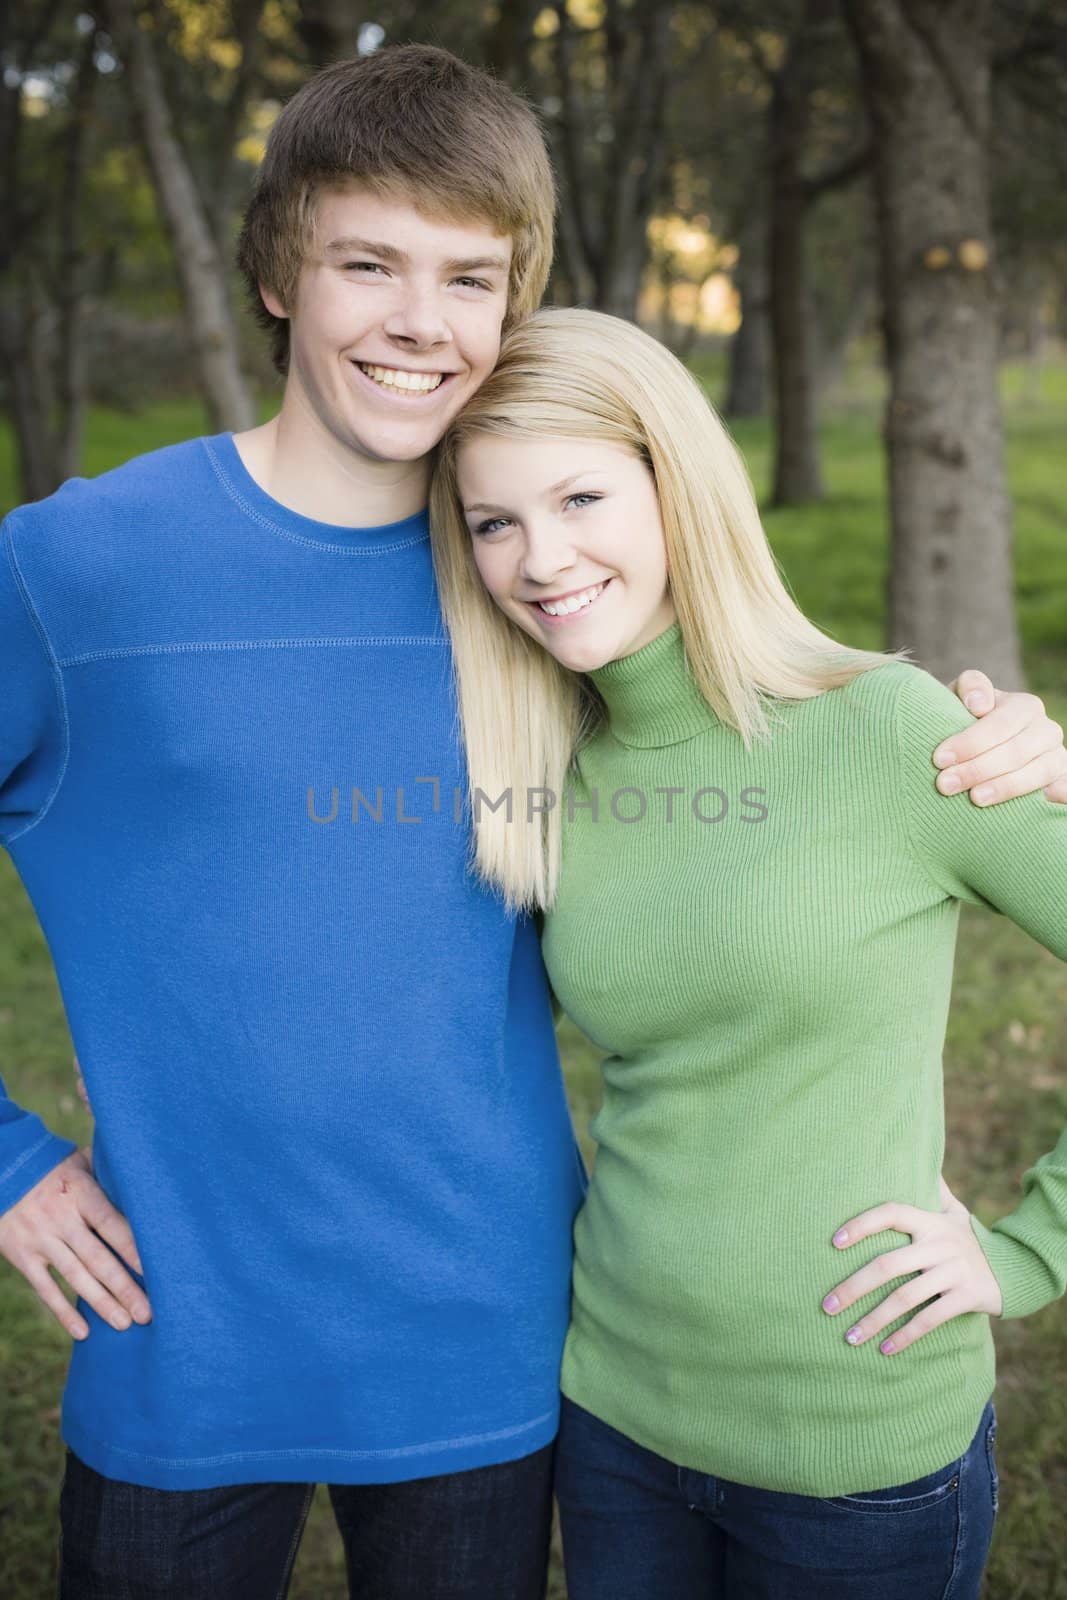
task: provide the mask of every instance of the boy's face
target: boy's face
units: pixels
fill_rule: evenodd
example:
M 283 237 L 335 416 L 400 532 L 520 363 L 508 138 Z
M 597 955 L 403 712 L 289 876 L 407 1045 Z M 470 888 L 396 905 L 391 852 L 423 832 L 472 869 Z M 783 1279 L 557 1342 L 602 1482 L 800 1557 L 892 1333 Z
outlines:
M 420 459 L 435 446 L 458 411 L 490 373 L 498 357 L 509 282 L 512 242 L 479 223 L 450 224 L 428 219 L 407 202 L 384 199 L 355 185 L 321 193 L 316 206 L 318 241 L 302 264 L 293 308 L 283 308 L 267 288 L 260 290 L 271 313 L 290 316 L 290 365 L 285 398 L 295 400 L 346 449 L 371 460 L 405 462 Z

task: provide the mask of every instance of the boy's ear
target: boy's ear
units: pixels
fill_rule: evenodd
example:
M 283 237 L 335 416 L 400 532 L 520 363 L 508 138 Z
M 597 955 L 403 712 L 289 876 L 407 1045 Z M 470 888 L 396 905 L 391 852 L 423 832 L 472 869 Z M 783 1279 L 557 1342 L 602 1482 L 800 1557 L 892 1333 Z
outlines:
M 261 282 L 259 282 L 259 291 L 264 304 L 270 314 L 279 318 L 288 318 L 289 313 L 282 305 L 280 300 L 268 286 Z

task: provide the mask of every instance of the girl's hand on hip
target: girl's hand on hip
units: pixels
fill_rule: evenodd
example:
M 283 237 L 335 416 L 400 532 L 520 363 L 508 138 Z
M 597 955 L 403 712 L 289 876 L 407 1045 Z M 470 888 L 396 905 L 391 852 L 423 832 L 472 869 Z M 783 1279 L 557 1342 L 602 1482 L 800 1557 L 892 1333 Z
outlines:
M 825 1313 L 840 1316 L 850 1305 L 900 1277 L 917 1274 L 887 1296 L 875 1309 L 850 1326 L 845 1340 L 855 1346 L 866 1342 L 909 1311 L 924 1307 L 879 1347 L 885 1355 L 897 1354 L 934 1329 L 960 1314 L 972 1312 L 1000 1315 L 1003 1304 L 1001 1290 L 970 1225 L 970 1214 L 941 1178 L 942 1209 L 935 1213 L 893 1201 L 870 1209 L 845 1223 L 832 1240 L 836 1248 L 846 1249 L 865 1238 L 888 1229 L 911 1235 L 912 1243 L 879 1256 L 838 1285 L 822 1302 Z

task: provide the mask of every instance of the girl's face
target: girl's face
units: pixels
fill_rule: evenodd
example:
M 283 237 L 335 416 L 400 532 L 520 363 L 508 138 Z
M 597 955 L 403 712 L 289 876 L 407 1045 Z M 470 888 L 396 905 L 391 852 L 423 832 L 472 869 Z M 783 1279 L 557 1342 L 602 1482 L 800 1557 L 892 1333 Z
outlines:
M 665 543 L 654 481 L 647 466 L 625 447 L 582 439 L 475 436 L 461 445 L 456 466 L 459 492 L 478 570 L 487 590 L 504 613 L 569 669 L 585 673 L 641 648 L 675 622 L 675 612 L 668 588 Z

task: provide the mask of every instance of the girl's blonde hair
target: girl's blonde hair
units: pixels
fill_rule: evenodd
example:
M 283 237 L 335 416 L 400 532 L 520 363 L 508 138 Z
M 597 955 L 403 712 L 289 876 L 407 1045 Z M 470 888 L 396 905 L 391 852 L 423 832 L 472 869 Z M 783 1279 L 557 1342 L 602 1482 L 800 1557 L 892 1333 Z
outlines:
M 646 462 L 655 480 L 664 534 L 668 580 L 690 672 L 712 710 L 746 742 L 770 736 L 769 701 L 812 697 L 900 656 L 852 649 L 833 641 L 804 616 L 787 590 L 762 528 L 751 484 L 740 455 L 695 378 L 664 346 L 629 322 L 584 308 L 541 310 L 506 334 L 497 367 L 449 428 L 438 450 L 430 496 L 432 552 L 445 623 L 451 635 L 461 735 L 466 748 L 473 833 L 472 871 L 503 894 L 510 911 L 551 909 L 557 893 L 566 778 L 577 771 L 577 753 L 603 720 L 605 707 L 590 678 L 565 668 L 495 605 L 478 573 L 457 487 L 457 454 L 476 435 L 590 439 L 628 448 Z M 528 797 L 546 789 L 556 801 L 530 814 Z M 508 790 L 512 797 L 511 813 L 499 800 Z

